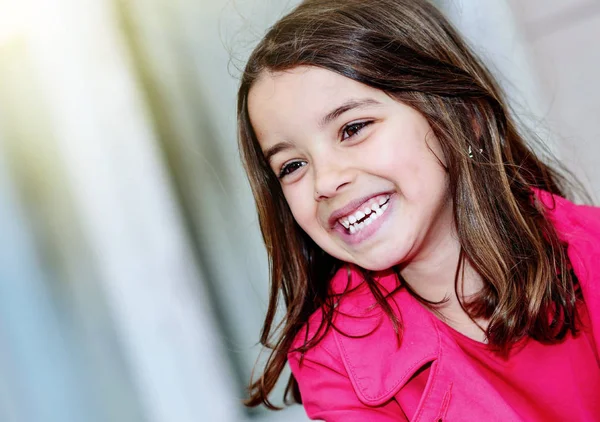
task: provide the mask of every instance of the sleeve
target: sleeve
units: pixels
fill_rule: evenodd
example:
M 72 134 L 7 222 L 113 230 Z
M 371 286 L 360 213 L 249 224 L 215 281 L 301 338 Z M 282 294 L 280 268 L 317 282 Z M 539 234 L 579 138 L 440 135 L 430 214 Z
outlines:
M 316 347 L 318 351 L 312 350 L 308 352 L 300 363 L 300 353 L 294 352 L 288 354 L 289 363 L 293 374 L 298 382 L 304 408 L 310 419 L 328 422 L 396 422 L 408 420 L 398 403 L 394 399 L 378 407 L 367 406 L 358 399 L 347 373 L 340 359 L 337 359 L 320 345 Z

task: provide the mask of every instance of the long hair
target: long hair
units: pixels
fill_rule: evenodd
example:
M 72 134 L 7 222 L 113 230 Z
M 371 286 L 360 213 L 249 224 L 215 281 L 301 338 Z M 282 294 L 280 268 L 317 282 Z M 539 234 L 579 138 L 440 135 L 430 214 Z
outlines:
M 545 163 L 524 140 L 497 83 L 441 13 L 426 0 L 306 0 L 272 27 L 250 56 L 241 79 L 237 104 L 240 150 L 253 192 L 270 266 L 270 294 L 268 310 L 260 341 L 271 352 L 264 370 L 251 384 L 248 407 L 263 403 L 275 410 L 268 397 L 286 364 L 288 352 L 296 335 L 317 309 L 323 310 L 324 317 L 315 337 L 307 338 L 302 350 L 314 347 L 332 325 L 334 310 L 328 288 L 330 277 L 344 264 L 320 249 L 297 225 L 285 200 L 279 181 L 265 160 L 249 118 L 248 95 L 255 81 L 265 72 L 283 71 L 299 66 L 313 66 L 326 69 L 387 93 L 393 98 L 419 111 L 428 121 L 441 146 L 446 162 L 454 221 L 462 249 L 461 263 L 468 261 L 484 280 L 484 288 L 466 303 L 460 303 L 471 318 L 486 318 L 489 322 L 486 334 L 490 346 L 503 350 L 525 335 L 547 344 L 558 341 L 570 332 L 575 333 L 577 282 L 570 269 L 564 246 L 531 192 L 535 188 L 568 197 L 566 182 L 554 168 Z M 386 298 L 366 272 L 367 283 L 378 303 L 393 321 L 401 336 L 401 327 L 387 302 Z M 285 393 L 301 403 L 297 384 L 292 375 Z M 284 318 L 277 324 L 276 314 L 281 299 L 285 310 Z M 436 306 L 422 299 L 427 306 Z

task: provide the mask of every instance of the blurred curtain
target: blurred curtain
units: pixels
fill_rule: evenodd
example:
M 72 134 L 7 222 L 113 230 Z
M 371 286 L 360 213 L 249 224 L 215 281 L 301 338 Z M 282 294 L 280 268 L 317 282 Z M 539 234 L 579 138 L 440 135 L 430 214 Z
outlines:
M 180 210 L 157 140 L 125 43 L 116 5 L 110 1 L 55 0 L 51 2 L 24 1 L 17 6 L 3 3 L 2 16 L 9 16 L 12 29 L 0 38 L 0 128 L 6 188 L 1 191 L 2 224 L 7 226 L 2 247 L 2 305 L 0 369 L 5 373 L 0 384 L 0 418 L 10 421 L 150 421 L 241 420 L 241 408 L 233 388 L 229 361 L 222 356 L 223 342 L 209 308 L 211 301 Z

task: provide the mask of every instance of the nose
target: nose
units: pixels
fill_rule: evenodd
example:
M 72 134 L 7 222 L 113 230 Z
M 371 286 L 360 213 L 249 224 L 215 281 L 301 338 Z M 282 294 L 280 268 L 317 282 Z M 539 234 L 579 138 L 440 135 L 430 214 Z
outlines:
M 314 192 L 315 200 L 320 201 L 330 198 L 338 194 L 341 190 L 352 182 L 354 176 L 352 170 L 347 166 L 341 164 L 343 163 L 334 163 L 332 159 L 325 162 L 321 162 L 318 166 L 313 163 L 314 172 Z

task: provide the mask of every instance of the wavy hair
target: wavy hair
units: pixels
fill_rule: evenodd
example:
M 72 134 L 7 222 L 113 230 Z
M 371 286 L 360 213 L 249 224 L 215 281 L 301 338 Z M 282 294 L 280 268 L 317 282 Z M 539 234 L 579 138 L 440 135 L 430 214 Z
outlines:
M 306 340 L 300 351 L 314 347 L 333 324 L 334 307 L 328 287 L 329 280 L 344 263 L 326 254 L 300 228 L 293 218 L 277 178 L 265 160 L 249 118 L 248 96 L 254 82 L 265 72 L 280 72 L 299 66 L 313 66 L 326 69 L 387 93 L 391 97 L 419 111 L 428 121 L 447 159 L 447 170 L 455 224 L 462 249 L 460 266 L 467 260 L 484 279 L 484 287 L 476 296 L 461 304 L 471 318 L 486 318 L 489 322 L 486 333 L 489 344 L 503 351 L 524 335 L 549 344 L 558 341 L 569 332 L 576 332 L 577 281 L 571 271 L 566 253 L 553 227 L 532 195 L 532 187 L 569 197 L 569 188 L 556 163 L 551 167 L 525 141 L 494 78 L 439 11 L 426 0 L 306 0 L 273 26 L 251 54 L 241 78 L 237 105 L 240 151 L 253 193 L 270 266 L 270 293 L 268 309 L 260 341 L 271 353 L 260 375 L 250 383 L 247 406 L 264 405 L 276 409 L 269 397 L 287 362 L 287 354 L 295 337 L 316 310 L 323 309 L 323 319 L 316 335 Z M 401 337 L 401 325 L 370 273 L 364 271 L 365 278 L 378 303 L 391 319 Z M 290 393 L 298 403 L 301 399 L 295 378 L 291 375 L 285 397 Z M 282 299 L 285 311 L 282 321 L 275 320 Z M 427 306 L 435 308 L 435 304 L 419 298 Z M 398 288 L 411 288 L 400 280 Z M 475 154 L 469 158 L 469 147 Z

